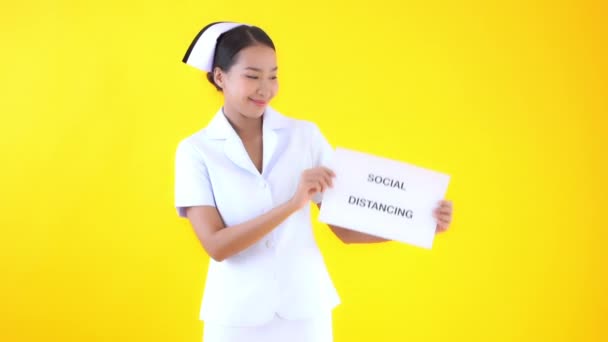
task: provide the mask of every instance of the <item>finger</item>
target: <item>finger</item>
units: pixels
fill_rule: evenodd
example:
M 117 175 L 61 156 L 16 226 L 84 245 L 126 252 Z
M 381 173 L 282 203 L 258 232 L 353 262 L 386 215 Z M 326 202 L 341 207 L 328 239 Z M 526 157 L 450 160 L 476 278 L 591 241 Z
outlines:
M 448 229 L 443 227 L 444 226 L 437 225 L 436 229 L 436 233 L 442 233 L 446 231 Z
M 333 170 L 327 167 L 323 167 L 323 166 L 319 168 L 322 170 L 331 177 L 335 177 L 335 174 Z
M 447 231 L 449 229 L 445 228 L 439 227 L 436 229 L 436 233 L 443 233 Z
M 312 176 L 310 177 L 317 181 L 322 182 L 324 186 L 324 190 L 328 188 L 332 187 L 333 183 L 331 178 L 329 174 L 321 170 L 320 170 Z
M 323 192 L 329 188 L 330 186 L 329 181 L 326 179 L 322 177 L 318 179 L 319 183 L 322 184 L 323 188 Z
M 452 215 L 452 211 L 450 209 L 436 208 L 433 211 L 433 216 L 446 215 Z
M 326 177 L 331 178 L 335 177 L 335 173 L 330 169 L 325 167 L 319 167 L 311 170 L 311 175 Z
M 323 179 L 324 179 L 328 187 L 329 188 L 333 187 L 333 181 L 332 177 L 328 174 L 324 175 Z
M 325 168 L 320 167 L 316 169 L 310 174 L 314 177 L 321 177 L 327 179 L 329 184 L 332 184 L 332 178 L 335 177 L 335 176 L 331 170 L 326 168 Z
M 436 217 L 438 221 L 444 222 L 448 223 L 451 222 L 451 216 L 449 215 L 439 215 Z
M 308 194 L 311 195 L 321 191 L 321 187 L 319 183 L 317 182 L 312 181 L 308 181 L 304 184 L 305 186 Z
M 438 229 L 445 230 L 447 230 L 449 226 L 449 223 L 439 222 L 437 224 Z
M 451 215 L 452 213 L 452 209 L 438 208 L 436 211 L 437 214 L 442 215 Z
M 313 185 L 311 186 L 317 190 L 317 192 L 322 192 L 324 191 L 324 187 L 322 183 L 323 182 L 320 182 L 318 178 L 310 181 L 310 183 Z
M 437 223 L 437 229 L 446 230 L 448 229 L 450 225 L 445 223 Z
M 312 172 L 308 174 L 303 178 L 305 182 L 313 183 L 318 182 L 319 177 L 320 177 L 317 173 L 313 172 Z
M 437 207 L 435 207 L 436 210 L 445 211 L 451 211 L 453 210 L 453 206 L 444 201 L 441 201 Z
M 444 199 L 439 201 L 438 204 L 439 207 L 447 207 L 452 208 L 453 206 L 453 205 L 452 201 L 446 200 Z

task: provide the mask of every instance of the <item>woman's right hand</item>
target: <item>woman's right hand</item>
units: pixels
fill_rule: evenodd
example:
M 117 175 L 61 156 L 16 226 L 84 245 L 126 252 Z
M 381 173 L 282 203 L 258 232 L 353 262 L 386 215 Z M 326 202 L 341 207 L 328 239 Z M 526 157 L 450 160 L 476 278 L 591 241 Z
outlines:
M 316 167 L 314 168 L 308 169 L 302 172 L 299 184 L 295 194 L 292 198 L 291 201 L 298 211 L 306 205 L 307 205 L 314 195 L 318 192 L 323 192 L 334 185 L 332 181 L 335 176 L 334 172 L 330 169 L 325 167 Z

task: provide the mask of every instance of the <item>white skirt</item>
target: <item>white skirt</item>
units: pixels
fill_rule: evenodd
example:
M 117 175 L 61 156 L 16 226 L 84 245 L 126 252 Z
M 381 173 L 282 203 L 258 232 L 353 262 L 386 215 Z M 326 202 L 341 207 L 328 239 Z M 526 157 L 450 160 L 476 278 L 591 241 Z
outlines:
M 261 326 L 249 327 L 227 326 L 205 322 L 203 332 L 203 342 L 283 342 L 287 341 L 292 342 L 333 342 L 332 313 L 330 312 L 324 315 L 310 319 L 304 320 L 287 320 L 275 315 L 275 317 L 272 321 Z

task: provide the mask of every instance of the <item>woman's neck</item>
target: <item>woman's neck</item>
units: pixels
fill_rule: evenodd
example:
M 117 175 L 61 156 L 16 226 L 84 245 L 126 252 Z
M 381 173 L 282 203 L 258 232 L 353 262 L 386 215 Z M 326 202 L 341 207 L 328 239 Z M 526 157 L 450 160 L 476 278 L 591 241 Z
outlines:
M 223 107 L 223 112 L 224 114 L 235 131 L 242 140 L 247 140 L 254 139 L 258 137 L 262 134 L 262 127 L 263 121 L 262 117 L 256 118 L 250 118 L 243 115 L 237 111 L 229 109 L 230 108 Z

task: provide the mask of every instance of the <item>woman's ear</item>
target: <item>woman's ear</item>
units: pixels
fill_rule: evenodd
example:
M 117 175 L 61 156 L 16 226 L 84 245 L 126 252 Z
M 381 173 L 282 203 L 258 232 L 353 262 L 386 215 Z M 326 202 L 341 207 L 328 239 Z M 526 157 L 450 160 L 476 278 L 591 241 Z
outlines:
M 225 75 L 222 70 L 218 67 L 217 66 L 214 70 L 213 75 L 215 84 L 219 87 L 223 89 L 224 88 L 225 76 Z

